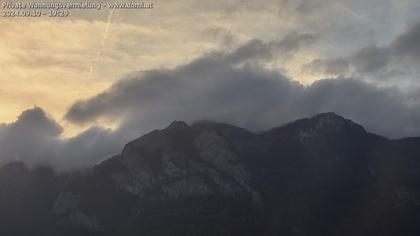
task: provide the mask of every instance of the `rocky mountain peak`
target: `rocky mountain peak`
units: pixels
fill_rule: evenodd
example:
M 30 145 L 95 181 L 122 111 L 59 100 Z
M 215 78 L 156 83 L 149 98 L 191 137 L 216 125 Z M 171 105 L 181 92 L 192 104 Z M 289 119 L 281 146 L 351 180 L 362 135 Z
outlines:
M 332 112 L 323 112 L 325 113 L 320 113 L 312 117 L 312 119 L 320 119 L 337 120 L 345 120 L 345 118 L 341 116 L 336 113 Z
M 100 236 L 121 235 L 333 235 L 401 235 L 419 235 L 420 203 L 420 184 L 416 180 L 420 172 L 420 139 L 388 140 L 368 133 L 359 125 L 334 113 L 323 113 L 313 117 L 296 121 L 264 133 L 257 134 L 233 125 L 206 121 L 189 125 L 181 121 L 175 121 L 166 128 L 151 132 L 127 144 L 122 153 L 107 160 L 84 172 L 60 176 L 48 170 L 29 170 L 21 163 L 13 163 L 0 169 L 0 235 L 96 235 Z
M 303 140 L 315 138 L 320 138 L 324 136 L 339 135 L 338 137 L 350 135 L 350 136 L 357 135 L 365 135 L 366 133 L 365 129 L 360 125 L 335 113 L 331 112 L 326 113 L 321 113 L 310 118 L 306 118 L 295 121 L 273 129 L 265 133 L 265 134 L 269 136 L 273 136 L 273 135 L 282 137 L 286 139 L 294 139 Z
M 218 132 L 227 125 L 209 124 L 188 126 L 185 122 L 176 121 L 164 129 L 154 131 L 126 145 L 121 155 L 117 158 L 126 169 L 125 173 L 120 173 L 113 179 L 117 185 L 133 194 L 146 199 L 162 199 L 208 195 L 218 195 L 230 198 L 237 197 L 258 204 L 260 195 L 249 185 L 249 176 L 240 160 L 236 149 L 232 148 L 228 134 L 224 135 Z
M 189 126 L 186 122 L 182 121 L 174 121 L 165 129 L 169 129 L 176 130 L 188 128 Z
M 315 125 L 317 129 L 327 129 L 340 130 L 341 128 L 348 127 L 360 127 L 362 126 L 358 125 L 352 121 L 345 118 L 332 112 L 327 112 L 329 113 L 321 113 L 309 119 L 309 121 Z

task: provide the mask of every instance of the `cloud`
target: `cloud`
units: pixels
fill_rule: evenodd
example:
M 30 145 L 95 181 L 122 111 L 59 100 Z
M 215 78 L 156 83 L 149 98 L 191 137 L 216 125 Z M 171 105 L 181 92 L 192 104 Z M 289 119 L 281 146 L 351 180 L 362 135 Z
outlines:
M 396 55 L 401 56 L 408 56 L 412 58 L 413 60 L 417 60 L 417 63 L 420 63 L 420 23 L 418 23 L 412 27 L 405 33 L 397 37 L 395 41 L 391 44 L 391 49 L 394 50 Z
M 22 160 L 32 165 L 43 163 L 52 165 L 59 169 L 70 169 L 92 164 L 119 152 L 124 143 L 152 129 L 163 127 L 173 120 L 193 121 L 205 119 L 227 122 L 255 130 L 266 129 L 299 118 L 326 111 L 334 111 L 364 125 L 370 130 L 389 137 L 398 137 L 420 135 L 418 81 L 420 55 L 420 24 L 415 24 L 403 33 L 399 31 L 419 17 L 420 1 L 414 0 L 384 2 L 380 0 L 357 1 L 334 0 L 273 0 L 265 1 L 243 0 L 221 0 L 211 1 L 191 0 L 169 1 L 161 0 L 153 11 L 114 11 L 112 23 L 107 24 L 108 11 L 73 11 L 69 18 L 53 21 L 45 19 L 29 20 L 4 19 L 0 23 L 0 64 L 2 89 L 0 93 L 0 120 L 9 122 L 0 126 L 0 160 Z M 62 138 L 63 127 L 51 116 L 60 117 L 70 104 L 66 119 L 77 124 L 108 123 L 119 125 L 112 130 L 96 125 L 72 138 Z M 85 81 L 89 75 L 89 66 L 96 60 L 98 49 L 102 59 L 96 65 L 91 81 Z M 37 107 L 24 111 L 16 121 L 10 122 L 18 112 L 38 104 L 46 109 L 52 116 Z M 398 86 L 406 85 L 405 91 L 394 87 L 378 87 L 391 81 Z M 100 44 L 104 31 L 109 31 L 106 47 Z M 296 81 L 312 83 L 316 79 L 325 78 L 325 74 L 334 78 L 304 85 Z M 315 73 L 302 72 L 302 66 L 311 61 L 305 68 Z M 122 74 L 141 69 L 120 80 Z
M 28 161 L 31 165 L 31 160 L 41 161 L 38 159 L 44 159 L 47 153 L 43 147 L 47 147 L 53 143 L 53 139 L 58 137 L 62 130 L 61 126 L 47 115 L 41 108 L 36 107 L 32 109 L 24 111 L 18 118 L 16 122 L 8 125 L 3 125 L 0 131 L 0 150 L 2 161 L 7 160 L 21 160 Z M 32 160 L 30 156 L 34 156 Z
M 32 108 L 34 109 L 24 111 L 18 118 L 17 122 L 9 127 L 9 132 L 14 134 L 23 138 L 23 134 L 28 135 L 32 138 L 34 137 L 38 137 L 42 138 L 50 136 L 55 137 L 61 134 L 63 130 L 59 124 L 51 118 L 39 107 Z
M 375 80 L 381 82 L 394 79 L 400 82 L 407 79 L 412 80 L 418 73 L 418 66 L 420 63 L 420 22 L 411 27 L 405 32 L 397 37 L 387 46 L 382 47 L 375 45 L 370 45 L 360 49 L 348 56 L 339 58 L 317 59 L 305 67 L 314 71 L 320 71 L 324 73 L 330 74 L 350 76 L 361 77 L 365 77 L 369 80 Z
M 70 170 L 92 165 L 116 152 L 117 148 L 121 148 L 122 143 L 118 142 L 118 138 L 116 134 L 111 134 L 110 130 L 99 127 L 93 127 L 73 138 L 65 139 L 59 137 L 63 130 L 61 126 L 39 107 L 26 110 L 13 123 L 0 125 L 0 165 L 12 161 L 22 161 L 30 167 L 40 165 L 49 165 L 59 170 Z M 121 142 L 126 141 L 121 138 Z M 112 136 L 112 140 L 108 139 Z
M 287 61 L 275 64 L 274 66 L 293 79 L 309 83 L 324 76 L 311 73 L 302 73 L 300 67 L 316 58 L 332 58 L 343 55 L 348 55 L 356 48 L 360 48 L 373 39 L 380 41 L 382 46 L 409 22 L 418 17 L 420 2 L 416 0 L 395 1 L 371 0 L 364 1 L 328 0 L 266 0 L 262 1 L 248 0 L 217 0 L 213 1 L 191 0 L 161 0 L 155 3 L 155 9 L 148 11 L 116 10 L 113 15 L 106 46 L 103 50 L 101 44 L 107 25 L 108 10 L 73 10 L 69 17 L 61 19 L 42 18 L 36 19 L 25 19 L 3 18 L 0 22 L 0 82 L 5 92 L 0 92 L 0 122 L 11 122 L 22 109 L 36 105 L 42 106 L 55 117 L 61 117 L 68 106 L 78 99 L 90 97 L 108 87 L 124 74 L 137 70 L 148 70 L 156 68 L 173 68 L 214 49 L 234 48 L 252 39 L 259 39 L 268 42 L 276 41 L 291 32 L 315 33 L 319 39 L 314 43 L 302 43 L 303 47 L 298 51 L 291 52 L 294 59 L 287 57 Z M 92 73 L 90 67 L 97 58 L 99 49 L 101 56 Z M 50 0 L 44 2 L 56 2 Z
M 272 44 L 253 41 L 233 51 L 207 54 L 187 64 L 171 70 L 155 70 L 133 75 L 116 83 L 112 87 L 92 98 L 75 102 L 66 115 L 67 120 L 77 123 L 94 122 L 101 119 L 110 119 L 120 122 L 120 129 L 134 130 L 138 127 L 147 128 L 160 127 L 174 120 L 183 120 L 191 122 L 202 119 L 207 119 L 231 123 L 254 130 L 266 129 L 299 118 L 313 115 L 320 112 L 333 111 L 353 119 L 372 131 L 388 137 L 399 137 L 420 135 L 420 102 L 415 94 L 394 87 L 388 88 L 379 87 L 356 79 L 347 78 L 325 79 L 306 86 L 294 81 L 278 72 L 270 71 L 258 63 L 252 63 L 250 55 L 255 55 L 257 61 L 266 56 L 264 46 Z
M 335 79 L 327 79 L 318 81 L 306 88 L 304 93 L 299 99 L 295 105 L 306 114 L 312 114 L 322 112 L 333 111 L 365 126 L 369 131 L 391 138 L 397 138 L 420 135 L 420 101 L 417 96 L 418 91 L 408 92 L 395 87 L 386 88 L 367 83 L 357 79 L 341 78 Z
M 265 109 L 272 105 L 272 101 L 276 101 L 276 106 L 287 105 L 293 94 L 298 94 L 297 90 L 301 90 L 303 86 L 288 79 L 283 75 L 263 69 L 261 62 L 271 59 L 276 52 L 286 53 L 297 48 L 300 41 L 312 40 L 312 36 L 304 35 L 299 36 L 293 35 L 280 42 L 263 42 L 255 39 L 228 53 L 219 51 L 207 54 L 187 64 L 171 70 L 153 70 L 133 75 L 116 83 L 109 89 L 91 99 L 78 101 L 70 109 L 66 115 L 67 119 L 73 122 L 80 123 L 90 122 L 99 118 L 112 119 L 128 116 L 137 111 L 145 116 L 153 115 L 159 117 L 157 113 L 170 111 L 183 110 L 173 119 L 183 119 L 187 120 L 217 118 L 223 113 L 223 117 L 230 117 L 236 120 L 241 124 L 252 127 L 257 125 L 251 120 L 244 121 L 240 117 L 247 115 L 255 109 Z M 291 42 L 292 36 L 297 42 Z M 197 101 L 191 104 L 191 98 Z M 212 110 L 216 107 L 222 111 Z M 208 107 L 208 110 L 203 110 L 203 107 Z M 177 117 L 184 113 L 186 116 Z M 268 103 L 262 103 L 265 99 Z M 154 109 L 149 110 L 153 105 Z
M 236 49 L 232 53 L 228 54 L 225 60 L 230 63 L 240 63 L 246 61 L 250 59 L 254 61 L 257 59 L 266 60 L 272 60 L 275 56 L 280 54 L 282 57 L 286 57 L 290 53 L 294 52 L 299 49 L 310 44 L 314 43 L 317 39 L 316 35 L 307 33 L 299 34 L 295 32 L 291 32 L 285 36 L 282 40 L 276 41 L 264 42 L 260 40 L 252 40 Z
M 232 51 L 219 51 L 208 53 L 190 62 L 172 69 L 158 69 L 132 74 L 115 83 L 108 89 L 88 99 L 75 102 L 68 111 L 65 118 L 73 123 L 82 124 L 91 124 L 101 120 L 110 120 L 119 124 L 115 129 L 107 129 L 96 125 L 71 138 L 61 138 L 62 128 L 51 116 L 38 107 L 24 111 L 15 122 L 0 125 L 0 164 L 8 161 L 17 160 L 23 161 L 30 166 L 42 164 L 50 165 L 59 170 L 67 170 L 89 166 L 120 152 L 125 143 L 151 130 L 164 127 L 174 120 L 183 120 L 191 123 L 203 119 L 230 123 L 256 131 L 268 129 L 297 119 L 328 111 L 336 112 L 363 125 L 370 131 L 393 138 L 420 135 L 420 102 L 417 89 L 410 92 L 393 87 L 385 88 L 350 78 L 325 79 L 306 86 L 264 66 L 264 61 L 274 55 L 270 53 L 276 50 L 286 53 L 291 50 L 296 50 L 298 46 L 281 42 L 266 42 L 254 40 Z

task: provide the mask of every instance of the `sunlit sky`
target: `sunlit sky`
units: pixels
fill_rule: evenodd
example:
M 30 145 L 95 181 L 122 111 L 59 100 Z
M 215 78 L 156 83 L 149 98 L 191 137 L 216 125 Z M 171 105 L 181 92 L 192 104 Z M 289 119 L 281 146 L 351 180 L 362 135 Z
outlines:
M 249 0 L 154 0 L 154 9 L 148 10 L 82 10 L 72 10 L 69 17 L 59 19 L 46 17 L 34 18 L 0 18 L 0 123 L 8 123 L 14 121 L 21 111 L 39 105 L 64 125 L 67 134 L 74 133 L 78 128 L 65 122 L 62 117 L 70 106 L 77 100 L 91 97 L 110 86 L 114 82 L 131 73 L 159 68 L 171 68 L 185 63 L 207 52 L 215 50 L 231 50 L 252 39 L 259 39 L 263 41 L 279 40 L 291 33 L 317 34 L 316 40 L 283 57 L 274 58 L 267 66 L 274 70 L 278 70 L 295 80 L 305 84 L 333 75 L 306 69 L 305 65 L 317 59 L 324 58 L 346 57 L 355 50 L 373 44 L 386 45 L 418 20 L 420 5 L 418 0 L 373 0 L 369 1 L 361 0 L 350 1 L 340 0 L 316 0 L 312 1 L 272 0 L 253 1 Z

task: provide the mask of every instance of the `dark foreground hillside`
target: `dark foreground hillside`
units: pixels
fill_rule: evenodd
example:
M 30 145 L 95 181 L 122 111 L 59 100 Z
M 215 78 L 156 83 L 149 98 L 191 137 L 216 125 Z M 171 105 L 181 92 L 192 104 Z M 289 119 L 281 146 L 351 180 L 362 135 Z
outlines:
M 157 130 L 127 144 L 122 153 L 86 171 L 69 174 L 55 174 L 49 167 L 40 167 L 29 171 L 22 163 L 12 163 L 0 168 L 0 235 L 102 235 L 329 235 L 420 235 L 420 138 L 389 140 L 367 132 L 363 127 L 332 113 L 324 113 L 309 119 L 303 119 L 263 133 L 256 134 L 234 126 L 209 122 L 200 122 L 190 126 L 182 122 L 175 122 L 165 129 Z

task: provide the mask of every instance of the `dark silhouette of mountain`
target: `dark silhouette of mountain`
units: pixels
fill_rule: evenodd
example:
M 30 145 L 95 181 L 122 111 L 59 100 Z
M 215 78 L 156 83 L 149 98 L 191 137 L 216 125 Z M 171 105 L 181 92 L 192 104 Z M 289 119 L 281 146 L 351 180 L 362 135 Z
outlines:
M 205 121 L 196 123 L 190 126 L 180 121 L 173 122 L 170 126 L 162 130 L 157 130 L 127 144 L 120 155 L 115 156 L 87 170 L 75 173 L 57 174 L 47 167 L 40 167 L 29 171 L 22 163 L 12 163 L 0 168 L 0 235 L 211 235 L 420 235 L 420 138 L 390 140 L 367 132 L 363 127 L 333 113 L 324 113 L 308 119 L 304 119 L 258 134 L 230 125 Z

